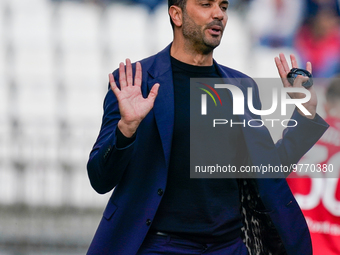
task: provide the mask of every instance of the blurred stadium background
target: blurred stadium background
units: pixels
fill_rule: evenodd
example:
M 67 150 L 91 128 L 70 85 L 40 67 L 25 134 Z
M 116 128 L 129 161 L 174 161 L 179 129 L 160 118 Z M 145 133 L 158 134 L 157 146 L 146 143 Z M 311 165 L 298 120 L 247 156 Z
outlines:
M 100 0 L 95 1 L 7 0 L 0 0 L 0 255 L 57 254 L 84 254 L 94 233 L 109 195 L 98 195 L 91 187 L 87 178 L 86 165 L 89 153 L 99 131 L 102 113 L 102 104 L 107 88 L 107 74 L 117 68 L 119 63 L 128 57 L 135 61 L 156 53 L 172 41 L 172 32 L 167 13 L 166 1 L 153 0 L 118 1 Z M 283 17 L 276 16 L 269 8 L 276 0 L 244 1 L 230 0 L 229 20 L 221 46 L 215 52 L 215 59 L 220 63 L 242 71 L 254 77 L 278 77 L 273 58 L 280 52 L 291 53 L 295 50 L 289 42 L 272 46 L 261 42 L 265 30 L 274 34 L 278 31 L 284 32 L 284 37 L 290 38 L 303 21 L 303 0 L 285 1 L 290 9 Z M 279 18 L 277 24 L 285 24 L 284 28 L 265 28 Z

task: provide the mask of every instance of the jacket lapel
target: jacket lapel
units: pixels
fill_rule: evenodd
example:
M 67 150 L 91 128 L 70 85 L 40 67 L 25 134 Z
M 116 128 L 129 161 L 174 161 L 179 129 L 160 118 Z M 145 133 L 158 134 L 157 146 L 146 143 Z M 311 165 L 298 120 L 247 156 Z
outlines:
M 159 131 L 165 158 L 166 162 L 166 166 L 168 166 L 170 158 L 171 147 L 174 122 L 174 100 L 173 81 L 171 64 L 170 55 L 170 45 L 159 53 L 157 55 L 153 64 L 148 71 L 149 76 L 148 83 L 148 90 L 150 91 L 152 87 L 155 83 L 159 83 L 160 85 L 159 91 L 153 109 L 157 126 Z

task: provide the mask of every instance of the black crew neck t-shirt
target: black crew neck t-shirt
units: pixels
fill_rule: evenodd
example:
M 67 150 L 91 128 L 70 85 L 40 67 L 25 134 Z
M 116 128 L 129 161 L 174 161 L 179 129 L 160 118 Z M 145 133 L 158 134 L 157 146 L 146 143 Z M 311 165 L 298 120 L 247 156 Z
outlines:
M 201 243 L 227 242 L 240 236 L 242 224 L 241 208 L 238 185 L 236 179 L 191 179 L 189 170 L 190 164 L 190 78 L 220 78 L 216 66 L 194 66 L 179 61 L 171 57 L 173 76 L 175 113 L 172 145 L 166 190 L 151 226 L 151 231 L 158 231 L 176 235 L 191 240 Z M 239 160 L 236 155 L 240 154 L 240 150 L 246 151 L 244 142 L 238 143 L 244 146 L 237 145 L 232 142 L 227 144 L 227 151 L 231 151 L 226 156 L 231 165 L 237 165 Z M 235 128 L 225 134 L 231 137 L 233 142 L 235 138 L 244 141 L 241 128 Z M 232 107 L 225 118 L 233 118 L 232 113 Z M 227 103 L 232 104 L 231 98 Z

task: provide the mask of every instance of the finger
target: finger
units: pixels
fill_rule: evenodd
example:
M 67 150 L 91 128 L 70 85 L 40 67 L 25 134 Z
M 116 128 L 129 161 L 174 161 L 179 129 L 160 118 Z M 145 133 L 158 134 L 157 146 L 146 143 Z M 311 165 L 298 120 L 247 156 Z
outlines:
M 309 78 L 305 76 L 299 75 L 295 78 L 293 85 L 295 87 L 303 87 L 302 85 L 303 83 L 308 81 Z
M 130 59 L 126 59 L 126 76 L 127 84 L 128 86 L 132 86 L 133 84 L 133 79 L 132 68 L 131 61 Z
M 275 63 L 277 67 L 279 74 L 282 79 L 285 78 L 286 78 L 286 73 L 282 64 L 281 60 L 277 57 L 275 57 Z
M 296 58 L 294 54 L 291 54 L 290 57 L 292 65 L 292 68 L 298 68 L 298 64 Z
M 280 53 L 279 56 L 280 56 L 280 60 L 283 66 L 286 73 L 287 74 L 290 70 L 288 63 L 283 53 Z
M 116 96 L 117 96 L 117 95 L 120 91 L 115 82 L 115 81 L 114 77 L 112 73 L 111 73 L 107 76 L 109 76 L 109 81 L 112 92 L 113 91 Z
M 306 70 L 310 72 L 311 74 L 312 72 L 312 66 L 311 62 L 307 62 L 306 65 Z
M 280 76 L 284 87 L 291 87 L 291 86 L 288 80 L 287 76 L 287 72 L 286 72 L 284 67 L 280 59 L 278 58 L 280 57 L 276 57 L 275 60 L 276 65 Z
M 139 86 L 140 88 L 142 81 L 142 68 L 140 62 L 137 62 L 136 65 L 135 82 L 134 80 L 135 84 L 135 86 Z
M 147 98 L 149 100 L 153 103 L 158 94 L 158 92 L 160 85 L 159 83 L 156 83 L 152 88 Z
M 119 68 L 119 81 L 121 88 L 121 89 L 127 86 L 125 71 L 125 67 L 123 62 L 121 62 Z

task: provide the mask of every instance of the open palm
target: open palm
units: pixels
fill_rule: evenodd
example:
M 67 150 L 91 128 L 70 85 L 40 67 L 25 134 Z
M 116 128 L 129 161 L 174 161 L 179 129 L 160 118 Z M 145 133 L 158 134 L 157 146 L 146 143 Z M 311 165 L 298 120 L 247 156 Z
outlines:
M 139 62 L 136 63 L 136 71 L 134 80 L 133 82 L 133 77 L 131 61 L 128 58 L 126 61 L 126 71 L 125 68 L 124 63 L 120 63 L 119 70 L 119 80 L 120 88 L 117 87 L 116 83 L 112 74 L 109 74 L 109 78 L 110 84 L 112 90 L 116 96 L 118 101 L 121 118 L 118 124 L 118 127 L 123 134 L 127 137 L 131 137 L 136 131 L 140 123 L 150 111 L 153 107 L 155 99 L 158 93 L 159 84 L 155 84 L 152 88 L 147 98 L 144 98 L 141 92 L 142 78 L 142 68 Z
M 284 55 L 284 54 L 281 53 L 278 57 L 275 58 L 275 62 L 284 87 L 288 88 L 292 86 L 289 82 L 287 76 L 290 70 L 288 63 Z M 317 100 L 317 96 L 313 86 L 309 88 L 308 89 L 311 94 L 311 97 L 309 101 L 303 104 L 303 106 L 312 114 L 305 117 L 310 118 L 314 118 L 315 114 L 316 114 Z M 303 88 L 302 83 L 307 81 L 309 77 L 304 77 L 300 75 L 295 79 L 293 87 L 299 88 Z M 297 99 L 304 98 L 306 94 L 300 93 L 288 93 L 291 98 L 293 99 Z M 292 68 L 298 68 L 297 60 L 296 59 L 293 53 L 290 57 Z M 307 62 L 306 66 L 306 70 L 310 72 L 311 74 L 312 70 L 312 66 L 310 62 Z M 304 115 L 299 109 L 298 110 L 302 115 Z

